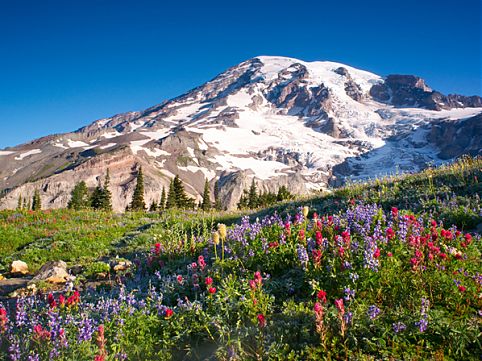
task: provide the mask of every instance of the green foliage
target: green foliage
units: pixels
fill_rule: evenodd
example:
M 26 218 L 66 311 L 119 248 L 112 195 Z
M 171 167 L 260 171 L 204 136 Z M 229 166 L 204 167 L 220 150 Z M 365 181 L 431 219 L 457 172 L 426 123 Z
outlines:
M 81 181 L 81 182 L 77 183 L 73 189 L 71 193 L 71 198 L 68 204 L 67 208 L 70 209 L 79 210 L 88 208 L 90 204 L 89 201 L 89 194 L 88 189 L 85 182 Z
M 137 175 L 136 182 L 136 186 L 134 190 L 132 201 L 129 206 L 129 210 L 134 211 L 143 211 L 147 208 L 146 207 L 144 199 L 144 182 L 142 170 L 142 167 L 140 167 Z
M 211 208 L 210 192 L 209 188 L 209 184 L 206 178 L 205 182 L 201 206 L 201 209 L 205 211 L 209 211 Z
M 83 274 L 86 277 L 95 278 L 97 275 L 102 273 L 107 274 L 110 272 L 110 265 L 104 262 L 91 262 L 93 263 L 88 263 L 85 267 Z
M 165 188 L 163 185 L 160 201 L 158 207 L 159 210 L 161 211 L 165 209 L 166 207 L 166 193 Z
M 41 209 L 42 205 L 41 204 L 41 200 L 40 193 L 38 189 L 35 189 L 34 194 L 32 200 L 32 204 L 31 208 L 33 211 L 37 211 Z

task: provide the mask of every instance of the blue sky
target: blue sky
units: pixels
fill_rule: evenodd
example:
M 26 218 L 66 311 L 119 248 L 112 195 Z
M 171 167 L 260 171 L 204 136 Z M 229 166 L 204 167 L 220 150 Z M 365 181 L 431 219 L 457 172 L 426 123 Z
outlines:
M 481 94 L 481 15 L 480 0 L 334 1 L 251 1 L 142 1 L 105 0 L 13 1 L 0 1 L 0 148 L 17 144 L 45 135 L 74 130 L 97 119 L 126 111 L 143 109 L 180 94 L 210 79 L 230 66 L 257 55 L 279 55 L 295 57 L 305 60 L 325 60 L 338 61 L 383 75 L 391 73 L 414 74 L 424 77 L 430 86 L 445 93 Z

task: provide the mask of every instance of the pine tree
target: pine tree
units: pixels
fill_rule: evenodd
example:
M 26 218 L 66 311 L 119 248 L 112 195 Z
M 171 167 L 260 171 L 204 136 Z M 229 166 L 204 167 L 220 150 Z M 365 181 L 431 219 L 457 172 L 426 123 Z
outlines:
M 34 193 L 34 195 L 32 199 L 32 210 L 34 211 L 41 210 L 41 201 L 40 194 L 38 189 L 36 189 Z
M 22 205 L 23 205 L 22 201 L 22 197 L 23 196 L 19 195 L 17 205 L 17 210 L 21 210 L 23 209 Z
M 159 210 L 161 211 L 165 209 L 166 205 L 166 193 L 164 185 L 162 189 L 161 198 L 158 207 Z
M 173 186 L 175 198 L 175 207 L 180 208 L 194 208 L 194 200 L 188 197 L 185 191 L 182 181 L 178 175 L 176 175 L 173 181 Z
M 238 209 L 244 209 L 248 208 L 248 202 L 249 194 L 247 190 L 243 190 L 243 194 L 241 196 L 239 201 L 237 205 Z
M 101 209 L 105 211 L 112 211 L 112 195 L 109 188 L 110 186 L 110 173 L 108 168 L 102 189 L 102 190 L 100 202 Z
M 292 198 L 291 197 L 291 195 L 286 186 L 282 185 L 278 190 L 277 196 L 277 200 L 278 202 Z
M 78 210 L 87 208 L 89 205 L 88 189 L 85 182 L 81 181 L 82 182 L 77 183 L 71 193 L 71 198 L 69 202 L 67 207 L 70 209 Z
M 102 209 L 103 203 L 103 190 L 101 186 L 100 187 L 100 183 L 94 190 L 90 198 L 90 204 L 93 209 L 97 210 Z
M 177 208 L 176 199 L 174 187 L 174 183 L 173 179 L 171 179 L 166 202 L 165 209 Z
M 220 210 L 222 209 L 222 205 L 220 200 L 219 187 L 219 181 L 216 181 L 214 187 L 214 196 L 215 200 L 214 203 L 214 207 L 216 210 Z
M 130 205 L 130 210 L 135 211 L 143 211 L 147 208 L 146 207 L 144 200 L 144 183 L 143 178 L 142 167 L 140 167 L 137 176 L 137 180 L 136 185 L 133 196 L 132 201 Z
M 152 212 L 154 212 L 158 210 L 158 205 L 156 201 L 154 199 L 151 203 L 150 208 L 149 206 L 149 211 Z
M 205 182 L 203 194 L 203 200 L 202 198 L 201 208 L 205 211 L 206 211 L 210 210 L 211 206 L 210 195 L 209 184 L 206 178 Z
M 251 209 L 253 209 L 257 207 L 258 205 L 258 199 L 257 188 L 254 179 L 253 179 L 249 190 L 248 199 L 248 207 Z

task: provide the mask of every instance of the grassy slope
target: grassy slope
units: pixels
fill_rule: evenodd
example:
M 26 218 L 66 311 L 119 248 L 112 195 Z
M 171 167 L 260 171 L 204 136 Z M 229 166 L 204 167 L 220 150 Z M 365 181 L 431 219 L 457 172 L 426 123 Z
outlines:
M 223 222 L 229 225 L 239 220 L 243 213 L 237 212 L 207 213 L 186 213 L 175 211 L 166 212 L 162 215 L 155 213 L 128 213 L 120 215 L 89 211 L 53 210 L 37 212 L 17 211 L 0 211 L 0 271 L 7 269 L 12 260 L 21 259 L 27 262 L 32 270 L 37 270 L 45 261 L 61 259 L 71 264 L 84 264 L 109 255 L 127 255 L 144 250 L 152 244 L 152 236 L 161 234 L 164 239 L 176 238 L 172 235 L 182 234 L 187 239 L 194 235 L 199 236 L 209 233 L 216 223 Z M 424 212 L 438 217 L 448 226 L 454 224 L 465 230 L 474 230 L 482 221 L 480 195 L 482 191 L 482 159 L 464 159 L 453 165 L 427 170 L 417 174 L 386 178 L 366 183 L 353 184 L 335 190 L 331 193 L 285 203 L 266 209 L 261 209 L 251 213 L 252 218 L 258 217 L 275 212 L 284 213 L 291 213 L 299 206 L 308 205 L 319 213 L 334 212 L 344 209 L 354 199 L 382 205 L 386 210 L 394 206 L 416 212 Z M 172 239 L 173 244 L 180 240 Z

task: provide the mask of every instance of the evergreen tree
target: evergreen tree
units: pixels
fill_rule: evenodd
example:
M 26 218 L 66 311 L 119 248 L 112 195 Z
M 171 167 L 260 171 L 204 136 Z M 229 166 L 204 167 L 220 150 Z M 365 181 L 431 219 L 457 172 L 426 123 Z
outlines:
M 248 204 L 249 194 L 247 190 L 243 190 L 243 194 L 241 196 L 239 201 L 237 205 L 238 209 L 244 209 L 248 208 Z
M 27 210 L 31 210 L 32 206 L 31 208 L 31 199 L 29 199 L 26 207 Z
M 140 167 L 137 176 L 137 181 L 133 196 L 132 201 L 130 205 L 130 210 L 135 211 L 142 211 L 146 209 L 146 206 L 144 200 L 144 183 L 143 178 L 142 167 Z
M 30 200 L 28 200 L 28 205 L 27 202 L 27 198 L 25 197 L 23 197 L 23 200 L 22 209 L 30 210 Z
M 210 195 L 209 184 L 206 178 L 205 182 L 203 194 L 203 199 L 201 204 L 201 208 L 205 211 L 206 211 L 210 210 L 211 206 Z
M 81 181 L 82 182 L 77 183 L 71 193 L 71 198 L 69 202 L 67 207 L 70 209 L 78 210 L 87 208 L 89 205 L 88 189 L 85 182 Z
M 169 209 L 177 207 L 176 200 L 176 198 L 174 188 L 174 183 L 173 179 L 171 179 L 169 188 L 166 202 L 165 209 Z
M 278 190 L 277 196 L 277 200 L 278 202 L 289 199 L 291 198 L 291 194 L 288 190 L 286 186 L 282 185 Z
M 100 207 L 105 211 L 112 211 L 112 195 L 109 188 L 110 186 L 110 173 L 108 168 L 107 170 L 106 176 L 105 178 L 100 199 Z
M 150 213 L 151 212 L 154 212 L 158 210 L 158 205 L 155 200 L 153 200 L 149 208 Z
M 215 197 L 214 203 L 214 207 L 216 210 L 220 210 L 222 209 L 222 205 L 220 200 L 219 189 L 219 181 L 216 181 L 214 187 L 214 199 Z
M 185 191 L 184 186 L 179 176 L 177 175 L 176 175 L 173 181 L 173 185 L 175 200 L 175 207 L 180 208 L 194 208 L 194 200 L 188 197 Z
M 17 206 L 17 210 L 21 210 L 23 209 L 22 196 L 20 195 L 19 194 Z
M 41 201 L 40 194 L 38 189 L 36 189 L 34 193 L 34 195 L 32 199 L 32 210 L 35 211 L 40 210 L 41 208 Z
M 162 189 L 161 198 L 158 207 L 159 210 L 161 211 L 165 209 L 166 205 L 166 193 L 164 185 Z
M 249 190 L 248 199 L 248 207 L 251 209 L 256 208 L 258 205 L 258 199 L 257 188 L 253 177 L 252 183 Z
M 90 198 L 90 204 L 93 209 L 97 210 L 102 209 L 103 203 L 103 190 L 101 186 L 100 187 L 100 183 L 94 190 Z

